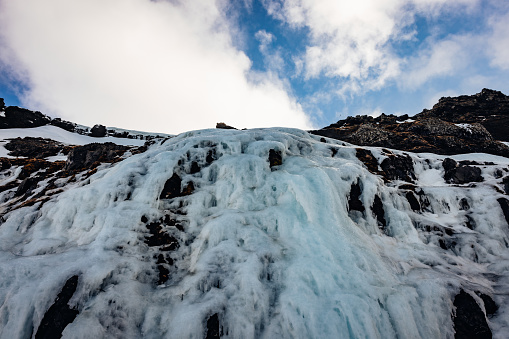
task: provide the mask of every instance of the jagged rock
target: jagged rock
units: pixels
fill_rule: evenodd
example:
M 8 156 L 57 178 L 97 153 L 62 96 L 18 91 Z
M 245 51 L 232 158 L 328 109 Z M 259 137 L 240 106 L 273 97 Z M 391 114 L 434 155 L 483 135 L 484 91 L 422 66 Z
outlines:
M 356 148 L 356 156 L 359 160 L 363 162 L 370 172 L 375 174 L 379 174 L 378 162 L 371 152 L 371 151 L 361 148 Z
M 61 128 L 70 132 L 75 132 L 76 128 L 77 125 L 74 123 L 60 119 L 61 118 L 56 118 L 51 120 L 50 124 L 57 127 Z
M 93 126 L 90 133 L 90 136 L 95 137 L 105 137 L 107 132 L 106 127 L 102 125 L 98 124 L 97 124 Z
M 504 184 L 504 189 L 505 193 L 509 195 L 509 176 L 507 176 L 502 180 L 503 186 Z
M 362 192 L 361 189 L 359 182 L 358 182 L 351 184 L 351 188 L 349 196 L 348 205 L 349 203 L 348 210 L 351 211 L 358 211 L 363 212 L 365 211 L 365 207 L 363 205 L 362 201 L 359 199 Z
M 374 200 L 372 207 L 372 211 L 373 213 L 376 217 L 378 223 L 378 227 L 383 230 L 386 226 L 387 225 L 385 217 L 385 212 L 383 206 L 382 200 L 380 199 L 379 195 L 375 195 Z
M 413 152 L 429 152 L 448 155 L 464 153 L 481 152 L 509 157 L 509 147 L 495 140 L 504 140 L 509 141 L 507 130 L 509 126 L 509 97 L 495 91 L 485 90 L 473 97 L 442 98 L 432 111 L 426 110 L 408 120 L 408 115 L 404 117 L 383 114 L 376 118 L 365 116 L 348 117 L 320 130 L 310 132 L 314 134 L 349 142 L 357 145 L 387 147 Z M 464 103 L 464 109 L 456 110 Z
M 53 305 L 48 309 L 43 318 L 35 336 L 36 339 L 47 339 L 60 338 L 64 329 L 68 324 L 72 323 L 79 313 L 79 311 L 69 306 L 68 303 L 75 292 L 78 284 L 78 276 L 75 275 L 68 279 L 61 291 L 58 295 Z
M 415 178 L 413 163 L 411 157 L 408 155 L 400 155 L 390 154 L 387 158 L 383 160 L 380 166 L 382 168 L 383 174 L 388 180 L 401 180 L 409 182 L 413 182 Z
M 11 152 L 8 154 L 11 156 L 18 156 L 34 158 L 44 158 L 57 155 L 65 147 L 60 143 L 49 139 L 26 137 L 22 138 L 11 139 L 4 147 Z
M 463 165 L 463 163 L 458 164 L 457 162 L 450 158 L 446 158 L 443 162 L 443 166 L 445 171 L 444 176 L 445 181 L 449 183 L 462 184 L 472 182 L 482 182 L 484 179 L 481 174 L 481 168 L 467 165 Z
M 209 339 L 220 338 L 222 334 L 221 327 L 220 329 L 219 317 L 217 313 L 215 313 L 215 314 L 209 317 L 207 321 L 207 330 L 206 339 Z
M 509 141 L 509 136 L 507 132 L 507 127 L 509 124 L 509 97 L 498 91 L 491 90 L 485 88 L 479 93 L 469 96 L 466 95 L 457 97 L 443 97 L 435 104 L 431 110 L 424 110 L 413 118 L 419 119 L 423 117 L 436 117 L 449 122 L 468 123 L 479 123 L 485 127 L 496 140 Z
M 508 223 L 509 226 L 509 200 L 505 198 L 499 198 L 497 200 L 500 206 L 501 207 L 507 223 Z
M 182 180 L 178 174 L 174 173 L 171 178 L 167 180 L 162 191 L 160 195 L 160 199 L 171 199 L 192 194 L 194 190 L 194 185 L 192 181 L 188 182 L 188 184 L 182 189 Z
M 72 171 L 85 169 L 89 169 L 93 164 L 101 162 L 111 162 L 119 158 L 130 147 L 115 144 L 113 143 L 93 143 L 87 145 L 75 147 L 69 152 L 65 168 L 66 171 Z
M 21 196 L 30 191 L 37 186 L 38 180 L 37 180 L 34 178 L 25 178 L 21 183 L 18 188 L 15 194 L 15 196 Z
M 4 111 L 5 107 L 4 99 L 2 98 L 0 98 L 0 111 Z
M 359 145 L 370 145 L 379 146 L 386 145 L 388 141 L 391 136 L 391 133 L 371 123 L 367 123 L 360 126 L 355 132 L 351 134 L 349 138 L 349 142 Z
M 14 106 L 9 106 L 4 109 L 4 116 L 0 116 L 0 129 L 15 128 L 29 128 L 42 126 L 46 125 L 50 123 L 51 119 L 40 112 L 36 111 L 36 112 L 26 109 Z
M 279 166 L 282 165 L 282 155 L 280 151 L 277 151 L 273 149 L 270 149 L 269 152 L 269 163 L 271 168 L 275 166 Z
M 498 311 L 498 307 L 497 305 L 491 297 L 487 295 L 482 293 L 478 293 L 480 298 L 482 299 L 485 307 L 486 313 L 487 316 L 491 316 L 496 313 L 497 309 Z
M 216 124 L 216 128 L 219 129 L 235 129 L 236 131 L 236 128 L 228 125 L 223 122 L 220 122 Z
M 412 210 L 416 212 L 420 212 L 421 211 L 421 207 L 419 202 L 412 191 L 408 191 L 405 195 L 406 198 L 409 203 Z
M 456 339 L 492 339 L 492 333 L 487 323 L 485 315 L 473 297 L 469 294 L 462 290 L 455 298 L 454 301 L 455 313 L 453 319 Z

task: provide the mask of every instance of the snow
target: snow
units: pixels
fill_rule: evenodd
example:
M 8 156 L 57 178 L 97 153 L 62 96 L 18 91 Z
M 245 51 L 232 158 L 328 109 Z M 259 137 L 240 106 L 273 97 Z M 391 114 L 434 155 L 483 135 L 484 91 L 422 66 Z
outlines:
M 83 145 L 91 143 L 100 143 L 111 142 L 119 145 L 134 146 L 142 146 L 145 141 L 143 140 L 109 137 L 97 138 L 70 132 L 55 126 L 48 125 L 34 128 L 25 128 L 3 129 L 0 130 L 0 140 L 21 137 L 21 138 L 28 137 L 36 137 L 47 138 L 67 144 L 76 145 Z
M 471 129 L 472 125 L 467 123 L 461 123 L 459 124 L 454 124 L 457 126 L 466 130 L 471 133 L 472 131 Z
M 449 186 L 443 182 L 439 156 L 428 154 L 411 154 L 419 184 L 430 200 L 431 210 L 420 214 L 414 213 L 395 185 L 385 185 L 381 178 L 370 173 L 356 157 L 354 146 L 322 143 L 304 131 L 274 127 L 274 129 L 192 131 L 152 146 L 144 153 L 132 156 L 112 167 L 103 168 L 84 182 L 79 182 L 42 206 L 25 207 L 6 214 L 0 229 L 0 337 L 30 337 L 66 280 L 73 275 L 80 274 L 79 287 L 69 303 L 80 310 L 80 315 L 63 331 L 63 338 L 86 338 L 93 337 L 204 338 L 208 316 L 217 313 L 226 336 L 234 338 L 449 338 L 454 336 L 451 317 L 453 297 L 463 288 L 493 295 L 501 309 L 490 321 L 495 338 L 509 338 L 508 298 L 509 284 L 509 230 L 496 200 L 500 195 L 493 187 L 494 177 L 474 188 Z M 141 216 L 155 222 L 168 214 L 184 224 L 185 232 L 171 231 L 181 239 L 181 246 L 171 255 L 176 261 L 164 286 L 155 286 L 157 249 L 146 245 L 143 240 L 148 233 Z M 371 206 L 376 193 L 382 199 L 388 224 L 386 232 L 381 232 L 372 213 L 349 213 L 347 209 L 350 186 L 361 182 L 363 206 Z M 192 180 L 196 189 L 192 195 L 171 200 L 158 199 L 165 184 L 175 171 L 182 177 L 183 185 Z M 438 225 L 454 228 L 456 245 L 453 250 L 443 250 L 437 244 L 438 240 L 420 231 L 418 225 Z M 509 159 L 482 154 L 453 156 L 457 159 L 492 161 L 507 166 Z M 283 152 L 283 164 L 271 170 L 267 158 L 270 149 Z M 62 133 L 61 142 L 81 144 L 92 138 Z M 472 215 L 478 226 L 474 231 L 464 227 L 467 212 Z M 30 136 L 55 137 L 56 131 L 47 127 Z M 469 201 L 471 211 L 460 210 L 458 200 L 464 197 Z M 207 166 L 205 158 L 213 147 L 218 158 Z M 189 169 L 193 160 L 201 166 L 200 172 L 191 175 Z M 339 151 L 331 157 L 331 146 Z
M 405 123 L 411 123 L 417 121 L 413 119 L 407 119 L 403 121 L 397 121 L 398 124 Z

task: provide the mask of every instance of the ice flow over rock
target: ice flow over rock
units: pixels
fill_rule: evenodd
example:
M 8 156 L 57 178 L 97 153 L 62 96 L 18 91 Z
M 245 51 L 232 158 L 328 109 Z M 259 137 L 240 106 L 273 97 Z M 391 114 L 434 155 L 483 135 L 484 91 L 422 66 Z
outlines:
M 0 231 L 0 338 L 27 338 L 53 330 L 65 338 L 199 338 L 210 337 L 251 338 L 449 338 L 467 333 L 509 338 L 508 294 L 509 290 L 509 228 L 498 200 L 505 199 L 501 176 L 508 171 L 509 159 L 486 155 L 473 155 L 485 181 L 478 183 L 450 184 L 444 180 L 443 157 L 429 154 L 419 155 L 370 147 L 361 152 L 354 146 L 291 129 L 258 129 L 246 131 L 208 130 L 191 132 L 154 144 L 148 150 L 108 167 L 99 167 L 95 174 L 68 187 L 45 203 L 15 209 L 2 216 Z M 396 175 L 385 177 L 376 163 L 406 163 L 406 183 Z M 52 324 L 48 311 L 58 309 L 65 292 L 67 299 L 60 312 L 73 312 L 65 324 Z M 477 328 L 469 328 L 469 313 L 462 307 L 474 308 Z M 371 171 L 357 156 L 361 153 L 370 160 Z M 465 156 L 451 157 L 460 163 Z

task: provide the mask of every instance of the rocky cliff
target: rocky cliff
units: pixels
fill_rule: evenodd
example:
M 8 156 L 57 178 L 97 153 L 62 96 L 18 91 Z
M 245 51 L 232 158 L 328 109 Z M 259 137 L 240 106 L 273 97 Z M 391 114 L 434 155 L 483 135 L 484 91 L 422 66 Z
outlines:
M 509 157 L 509 147 L 499 141 L 509 141 L 509 97 L 498 91 L 483 89 L 480 93 L 470 96 L 461 96 L 453 98 L 441 98 L 437 104 L 430 110 L 426 110 L 410 118 L 408 115 L 402 116 L 387 115 L 383 114 L 379 117 L 363 116 L 349 117 L 336 123 L 312 133 L 349 142 L 357 145 L 386 147 L 415 152 L 428 152 L 445 155 L 467 153 L 487 153 Z

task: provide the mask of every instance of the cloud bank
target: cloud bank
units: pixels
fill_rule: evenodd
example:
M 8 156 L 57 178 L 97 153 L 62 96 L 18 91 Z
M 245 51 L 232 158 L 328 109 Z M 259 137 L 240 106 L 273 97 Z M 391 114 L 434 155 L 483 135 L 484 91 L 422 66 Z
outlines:
M 24 81 L 28 89 L 24 94 L 23 104 L 86 125 L 98 123 L 142 130 L 176 133 L 194 129 L 211 128 L 221 121 L 240 127 L 288 126 L 307 129 L 312 127 L 310 121 L 283 81 L 272 73 L 255 73 L 250 70 L 251 62 L 247 56 L 233 46 L 228 21 L 222 14 L 227 3 L 202 0 L 181 1 L 116 0 L 1 0 L 0 5 L 0 59 L 3 67 Z

